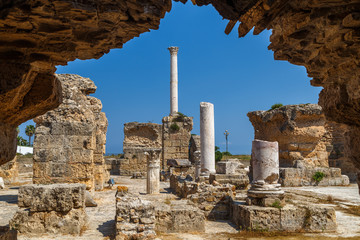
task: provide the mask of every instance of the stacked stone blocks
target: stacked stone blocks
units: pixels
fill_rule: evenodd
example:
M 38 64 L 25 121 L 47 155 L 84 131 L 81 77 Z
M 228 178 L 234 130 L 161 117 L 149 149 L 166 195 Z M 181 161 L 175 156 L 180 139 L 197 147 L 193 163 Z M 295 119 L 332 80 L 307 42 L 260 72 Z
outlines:
M 19 210 L 17 212 L 10 222 L 10 226 L 21 233 L 34 234 L 50 233 L 55 234 L 72 234 L 79 235 L 86 227 L 88 219 L 85 209 L 85 192 L 86 186 L 83 184 L 53 184 L 51 185 L 33 185 L 21 186 L 19 190 L 18 201 Z
M 189 159 L 189 143 L 191 135 L 191 131 L 193 126 L 193 117 L 185 117 L 181 115 L 175 115 L 173 116 L 167 116 L 163 118 L 162 123 L 162 165 L 162 169 L 166 169 L 166 163 L 168 159 Z M 178 127 L 173 127 L 176 125 Z
M 62 85 L 63 102 L 59 107 L 46 113 L 34 119 L 36 123 L 36 127 L 34 143 L 34 171 L 33 182 L 39 184 L 62 183 L 85 183 L 88 189 L 92 189 L 101 190 L 108 177 L 103 156 L 105 152 L 106 134 L 108 123 L 105 114 L 101 112 L 102 106 L 101 101 L 88 95 L 95 92 L 96 87 L 90 79 L 81 77 L 77 75 L 65 74 L 61 74 L 56 76 Z
M 150 238 L 156 235 L 155 230 L 155 214 L 154 207 L 150 201 L 144 200 L 128 192 L 127 187 L 119 186 L 116 195 L 116 215 L 115 219 L 116 223 L 116 231 L 117 239 L 141 239 Z

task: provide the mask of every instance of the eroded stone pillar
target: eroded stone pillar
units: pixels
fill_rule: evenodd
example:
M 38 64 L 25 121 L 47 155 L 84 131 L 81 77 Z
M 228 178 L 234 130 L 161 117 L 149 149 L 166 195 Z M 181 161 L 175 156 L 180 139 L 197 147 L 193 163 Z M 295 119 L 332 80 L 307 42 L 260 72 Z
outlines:
M 248 192 L 248 197 L 247 201 L 249 205 L 270 206 L 276 202 L 280 204 L 283 198 L 284 193 L 281 189 L 280 184 L 278 184 L 279 176 L 279 161 L 278 142 L 271 142 L 259 140 L 255 139 L 252 144 L 252 148 L 251 163 L 253 174 L 253 179 L 250 190 Z
M 196 151 L 193 153 L 195 162 L 194 161 L 195 167 L 195 179 L 197 182 L 201 174 L 201 153 L 200 151 Z
M 153 149 L 155 150 L 150 150 L 145 153 L 147 157 L 147 194 L 158 194 L 160 189 L 160 154 L 161 150 L 159 149 Z
M 201 159 L 201 175 L 208 175 L 216 172 L 215 167 L 215 151 L 214 118 L 214 104 L 206 102 L 200 102 L 200 125 Z
M 170 68 L 171 68 L 170 73 L 170 115 L 175 115 L 178 111 L 178 72 L 177 59 L 177 55 L 179 48 L 177 47 L 169 47 L 168 50 L 169 50 L 171 55 Z

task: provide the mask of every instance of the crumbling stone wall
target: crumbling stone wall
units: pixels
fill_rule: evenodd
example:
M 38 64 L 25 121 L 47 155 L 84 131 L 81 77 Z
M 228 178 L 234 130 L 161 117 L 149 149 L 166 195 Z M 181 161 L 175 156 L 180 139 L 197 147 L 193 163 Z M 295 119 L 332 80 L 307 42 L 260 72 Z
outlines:
M 116 235 L 118 239 L 151 239 L 156 236 L 155 229 L 155 214 L 154 205 L 150 201 L 142 199 L 135 195 L 128 192 L 128 188 L 123 186 L 118 186 L 116 196 L 116 214 L 115 218 L 116 226 Z
M 131 175 L 136 172 L 143 173 L 141 174 L 145 175 L 147 167 L 147 160 L 145 152 L 152 149 L 161 149 L 162 143 L 162 128 L 160 124 L 152 123 L 145 123 L 131 122 L 124 124 L 124 139 L 123 143 L 124 159 L 119 159 L 120 175 Z
M 328 167 L 328 154 L 326 146 L 326 130 L 324 125 L 326 121 L 325 116 L 320 106 L 315 104 L 303 104 L 301 105 L 290 105 L 267 111 L 258 111 L 250 112 L 247 114 L 255 130 L 255 139 L 270 141 L 277 141 L 279 144 L 279 159 L 280 167 L 292 167 L 295 160 L 303 160 L 306 165 L 312 167 L 318 166 L 324 167 Z
M 56 76 L 61 83 L 63 91 L 63 102 L 58 108 L 38 117 L 34 119 L 36 126 L 34 144 L 34 171 L 33 182 L 38 184 L 61 183 L 85 183 L 88 189 L 94 189 L 99 190 L 103 188 L 104 181 L 108 180 L 103 157 L 105 150 L 107 123 L 106 115 L 101 112 L 102 106 L 101 101 L 88 95 L 95 92 L 96 87 L 91 80 L 77 75 L 67 74 L 61 74 Z
M 0 141 L 0 164 L 12 160 L 16 151 L 16 126 L 59 105 L 61 101 L 59 83 L 54 75 L 56 65 L 64 65 L 69 61 L 80 59 L 99 58 L 112 48 L 121 47 L 123 43 L 151 29 L 157 29 L 166 12 L 171 10 L 171 1 L 112 1 L 106 0 L 84 1 L 27 1 L 3 1 L 0 5 L 1 16 L 0 25 L 2 29 L 0 38 L 2 42 L 0 60 L 2 81 L 0 95 Z M 358 40 L 360 23 L 358 10 L 360 6 L 358 0 L 311 1 L 297 0 L 288 1 L 284 0 L 269 1 L 251 0 L 231 1 L 217 0 L 194 0 L 193 3 L 199 6 L 212 4 L 223 18 L 230 21 L 224 32 L 229 34 L 239 20 L 238 32 L 240 37 L 245 36 L 252 28 L 255 35 L 266 29 L 272 29 L 271 44 L 268 48 L 274 51 L 274 59 L 279 60 L 286 60 L 293 64 L 305 66 L 313 86 L 323 86 L 319 102 L 329 120 L 349 125 L 351 129 L 346 136 L 345 154 L 349 156 L 356 168 L 360 169 L 360 154 L 358 150 L 360 143 L 360 98 L 358 81 L 360 77 L 359 64 L 360 49 Z
M 352 129 L 347 125 L 328 121 L 325 125 L 325 127 L 328 132 L 330 136 L 328 140 L 329 145 L 327 146 L 330 152 L 329 159 L 329 166 L 331 167 L 340 168 L 342 173 L 348 176 L 351 182 L 356 182 L 357 177 L 356 168 L 353 163 L 345 152 L 345 146 L 347 143 L 345 138 L 348 133 Z
M 58 234 L 67 234 L 78 235 L 85 229 L 88 222 L 88 217 L 85 210 L 85 184 L 52 184 L 50 185 L 28 185 L 19 187 L 18 202 L 19 209 L 11 220 L 10 223 L 10 227 L 21 233 L 41 235 L 45 233 Z
M 6 163 L 0 166 L 0 177 L 2 177 L 4 181 L 5 184 L 8 184 L 16 182 L 18 180 L 19 172 L 19 165 L 17 161 L 17 160 L 16 156 L 13 160 Z
M 196 182 L 189 176 L 185 177 L 181 176 L 171 175 L 170 178 L 170 187 L 175 194 L 181 198 L 188 199 L 201 210 L 202 210 L 206 218 L 210 220 L 224 220 L 229 219 L 231 212 L 231 205 L 235 194 L 236 186 L 229 184 L 210 184 L 203 182 Z
M 99 58 L 113 48 L 121 48 L 123 44 L 142 33 L 147 32 L 151 29 L 158 29 L 160 21 L 171 8 L 171 0 L 153 0 L 142 2 L 132 0 L 113 1 L 109 0 L 81 1 L 54 1 L 41 0 L 37 1 L 0 1 L 0 25 L 1 29 L 0 36 L 1 41 L 0 48 L 0 74 L 1 78 L 0 91 L 0 146 L 0 164 L 4 163 L 13 159 L 16 153 L 16 127 L 20 124 L 59 106 L 62 97 L 60 83 L 54 75 L 56 65 L 66 65 L 68 61 L 73 61 L 77 59 L 83 59 Z
M 195 159 L 194 152 L 197 151 L 201 151 L 200 147 L 201 147 L 200 137 L 199 135 L 191 134 L 189 152 L 189 159 L 192 164 L 195 164 Z
M 177 116 L 167 116 L 162 119 L 162 169 L 166 169 L 167 160 L 172 159 L 189 159 L 189 143 L 191 135 L 191 131 L 193 127 L 193 117 L 186 117 L 179 115 Z
M 288 105 L 274 110 L 249 112 L 248 116 L 254 127 L 255 131 L 255 139 L 270 141 L 279 141 L 279 153 L 280 167 L 292 167 L 298 165 L 300 159 L 302 167 L 308 167 L 312 168 L 319 167 L 339 167 L 352 181 L 356 181 L 356 171 L 349 158 L 345 156 L 344 152 L 345 136 L 349 129 L 346 125 L 327 121 L 320 105 L 314 104 L 302 104 L 300 105 Z M 307 181 L 311 181 L 312 172 L 309 171 Z M 342 178 L 340 172 L 337 177 Z M 296 174 L 301 174 L 303 170 Z M 325 168 L 320 171 L 326 171 Z M 332 175 L 328 174 L 329 178 Z

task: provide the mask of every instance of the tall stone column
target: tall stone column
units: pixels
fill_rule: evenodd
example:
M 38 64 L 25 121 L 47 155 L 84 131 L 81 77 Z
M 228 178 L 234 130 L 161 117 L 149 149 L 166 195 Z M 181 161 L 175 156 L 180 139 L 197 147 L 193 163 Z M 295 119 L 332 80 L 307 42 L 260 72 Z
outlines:
M 200 102 L 200 139 L 201 145 L 201 174 L 205 176 L 209 175 L 211 173 L 216 173 L 215 166 L 215 137 L 214 130 L 215 132 L 214 123 L 214 104 L 206 102 Z
M 177 47 L 169 47 L 168 50 L 169 50 L 171 55 L 170 68 L 170 115 L 175 115 L 178 111 L 178 70 L 177 59 L 177 55 L 179 48 Z
M 147 194 L 157 194 L 159 193 L 160 185 L 160 154 L 161 150 L 159 149 L 153 149 L 155 150 L 150 150 L 145 153 L 147 157 Z
M 195 162 L 194 160 L 195 168 L 195 181 L 199 181 L 198 180 L 201 174 L 201 152 L 199 151 L 195 151 L 194 154 L 194 158 Z
M 281 189 L 280 184 L 278 184 L 279 176 L 279 153 L 278 142 L 271 142 L 259 140 L 255 139 L 252 144 L 252 148 L 251 163 L 253 175 L 253 179 L 250 190 L 248 192 L 248 197 L 247 201 L 249 205 L 267 206 L 271 206 L 274 202 L 278 201 L 280 204 L 283 199 L 284 192 Z

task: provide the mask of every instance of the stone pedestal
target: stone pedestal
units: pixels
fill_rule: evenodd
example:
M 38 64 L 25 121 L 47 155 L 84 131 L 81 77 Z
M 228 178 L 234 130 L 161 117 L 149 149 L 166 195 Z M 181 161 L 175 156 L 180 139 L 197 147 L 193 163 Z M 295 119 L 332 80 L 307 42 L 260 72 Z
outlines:
M 159 193 L 160 185 L 160 154 L 161 150 L 159 149 L 154 149 L 156 150 L 151 150 L 146 153 L 147 157 L 147 194 L 157 194 Z
M 210 103 L 206 102 L 200 102 L 200 135 L 201 141 L 200 139 L 201 145 L 201 174 L 207 176 L 211 173 L 216 173 L 215 166 L 215 150 L 214 117 L 214 105 Z
M 251 205 L 266 206 L 270 206 L 277 202 L 279 204 L 282 202 L 284 193 L 281 189 L 280 184 L 278 184 L 279 176 L 279 167 L 278 142 L 271 142 L 259 140 L 254 140 L 252 146 L 251 164 L 253 172 L 253 180 L 251 184 L 251 188 L 248 192 L 247 204 Z
M 197 182 L 201 174 L 201 152 L 199 151 L 195 151 L 193 155 L 194 155 L 195 165 L 195 179 Z
M 170 52 L 171 56 L 170 69 L 171 67 L 170 74 L 170 115 L 176 115 L 178 111 L 178 72 L 177 59 L 177 55 L 179 48 L 177 47 L 169 47 L 168 49 Z

